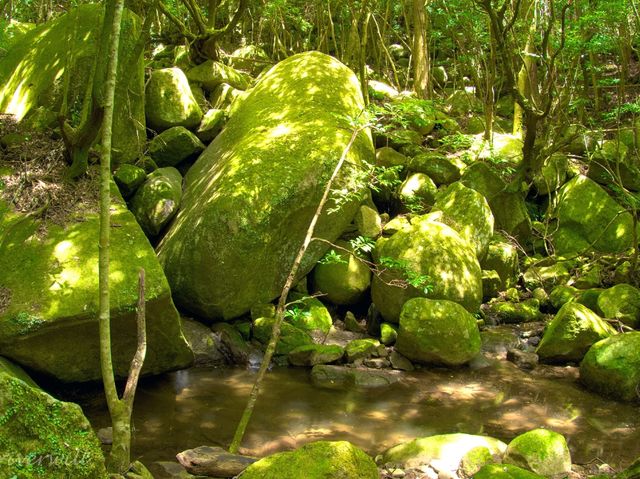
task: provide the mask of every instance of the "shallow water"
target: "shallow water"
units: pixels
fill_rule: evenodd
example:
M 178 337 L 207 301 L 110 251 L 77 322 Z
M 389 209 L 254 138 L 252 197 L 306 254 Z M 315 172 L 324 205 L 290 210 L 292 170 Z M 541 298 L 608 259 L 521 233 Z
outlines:
M 538 427 L 545 427 L 564 434 L 571 450 L 573 462 L 582 464 L 599 459 L 615 467 L 624 467 L 640 455 L 640 414 L 637 406 L 609 401 L 584 390 L 574 381 L 575 370 L 559 369 L 564 379 L 550 379 L 531 375 L 506 362 L 501 361 L 481 370 L 424 370 L 408 373 L 402 382 L 382 390 L 350 391 L 320 389 L 311 385 L 309 369 L 276 368 L 268 374 L 252 420 L 246 434 L 241 452 L 258 456 L 296 447 L 309 441 L 325 439 L 351 441 L 374 456 L 394 444 L 422 436 L 455 432 L 490 435 L 506 441 L 523 432 Z M 178 451 L 203 445 L 228 447 L 256 373 L 242 369 L 202 369 L 175 372 L 141 382 L 136 399 L 134 418 L 135 431 L 133 455 L 148 464 L 158 460 L 172 461 Z M 103 404 L 82 405 L 95 428 L 109 426 L 109 420 Z

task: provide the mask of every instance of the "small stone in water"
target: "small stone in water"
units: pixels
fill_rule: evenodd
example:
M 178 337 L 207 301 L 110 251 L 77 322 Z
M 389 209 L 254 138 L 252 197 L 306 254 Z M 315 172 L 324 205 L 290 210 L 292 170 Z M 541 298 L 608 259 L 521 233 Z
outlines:
M 507 360 L 511 361 L 517 366 L 522 369 L 533 369 L 537 366 L 538 362 L 538 355 L 534 353 L 522 351 L 516 349 L 512 349 L 507 352 Z

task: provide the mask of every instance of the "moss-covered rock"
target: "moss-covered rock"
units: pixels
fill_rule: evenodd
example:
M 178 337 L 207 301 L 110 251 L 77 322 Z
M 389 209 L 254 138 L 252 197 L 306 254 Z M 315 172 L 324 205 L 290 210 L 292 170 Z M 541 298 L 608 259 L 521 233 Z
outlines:
M 221 130 L 226 120 L 226 114 L 224 110 L 216 109 L 209 109 L 202 118 L 202 120 L 195 133 L 199 140 L 205 143 L 210 143 Z
M 186 185 L 181 209 L 158 249 L 159 258 L 164 267 L 177 303 L 200 316 L 210 318 L 233 318 L 247 312 L 253 304 L 268 302 L 279 295 L 326 184 L 351 135 L 346 116 L 356 116 L 364 106 L 359 85 L 353 72 L 331 57 L 315 52 L 309 52 L 291 57 L 272 68 L 249 93 L 222 131 L 184 177 Z M 364 162 L 373 160 L 373 147 L 368 131 L 362 131 L 347 155 L 347 164 L 333 187 L 356 193 L 362 186 L 356 180 Z M 334 243 L 349 224 L 360 205 L 358 195 L 353 194 L 332 213 L 324 211 L 318 222 L 314 236 Z M 314 241 L 306 252 L 299 273 L 300 278 L 308 273 L 329 247 L 324 241 Z
M 580 361 L 592 345 L 601 340 L 616 334 L 615 329 L 588 308 L 575 302 L 569 302 L 564 305 L 547 327 L 536 351 L 541 360 L 552 361 Z
M 349 242 L 340 240 L 336 242 L 337 249 L 333 250 L 340 258 L 340 262 L 336 261 L 320 261 L 315 267 L 311 274 L 312 283 L 314 292 L 324 294 L 329 301 L 338 305 L 352 305 L 361 300 L 370 287 L 371 281 L 371 272 L 368 265 L 361 260 L 354 252 Z
M 182 177 L 177 169 L 170 166 L 153 171 L 148 177 L 144 184 L 138 189 L 131 202 L 131 211 L 147 236 L 154 237 L 158 235 L 162 229 L 173 217 L 177 213 L 182 195 Z
M 118 187 L 124 199 L 129 199 L 146 180 L 147 174 L 143 168 L 130 164 L 123 164 L 117 168 L 113 176 L 114 180 Z
M 475 479 L 544 479 L 544 476 L 539 475 L 511 464 L 488 464 L 481 468 L 473 477 Z
M 474 245 L 477 258 L 483 258 L 493 236 L 494 218 L 490 208 L 484 196 L 472 189 L 465 186 L 459 181 L 451 185 L 438 196 L 433 209 L 443 212 L 444 222 L 456 230 L 465 241 Z
M 598 306 L 606 318 L 616 319 L 633 328 L 640 328 L 640 290 L 629 284 L 622 283 L 614 286 L 603 291 L 599 294 L 597 301 Z
M 375 80 L 369 80 L 367 84 L 368 84 L 369 94 L 371 98 L 379 100 L 393 100 L 399 97 L 400 94 L 397 89 L 383 82 Z
M 557 229 L 553 239 L 557 254 L 566 255 L 593 250 L 600 252 L 613 253 L 621 252 L 630 247 L 633 235 L 633 223 L 631 215 L 599 186 L 587 177 L 579 175 L 573 178 L 560 189 L 553 215 L 558 220 Z
M 374 239 L 378 238 L 382 232 L 382 220 L 377 210 L 371 206 L 365 205 L 361 205 L 354 218 L 354 225 L 356 226 L 358 234 L 361 236 Z
M 540 304 L 537 299 L 533 298 L 521 302 L 501 301 L 492 302 L 487 305 L 486 314 L 495 320 L 501 323 L 522 323 L 536 321 L 541 319 Z
M 379 276 L 375 275 L 372 284 L 372 299 L 378 309 L 387 321 L 397 322 L 400 316 L 400 311 L 405 302 L 411 298 L 427 296 L 431 299 L 444 299 L 457 302 L 473 313 L 479 308 L 482 297 L 482 287 L 481 270 L 473 248 L 454 230 L 441 222 L 434 221 L 427 216 L 422 220 L 416 219 L 413 225 L 397 232 L 385 241 L 378 240 L 377 259 L 388 258 L 395 267 L 386 269 Z M 393 281 L 406 281 L 412 278 L 424 279 L 425 283 L 418 288 L 410 285 L 405 288 L 394 286 Z M 424 288 L 429 285 L 433 288 L 426 294 Z
M 18 121 L 22 120 L 31 109 L 41 105 L 58 112 L 63 99 L 65 70 L 71 75 L 68 101 L 71 116 L 79 111 L 74 110 L 75 105 L 81 105 L 83 96 L 87 91 L 87 83 L 93 76 L 86 73 L 92 66 L 96 57 L 102 23 L 103 5 L 94 4 L 81 6 L 49 22 L 40 25 L 20 36 L 20 40 L 0 61 L 0 112 L 15 115 Z M 139 157 L 146 140 L 144 102 L 144 70 L 143 55 L 132 61 L 130 57 L 135 47 L 140 30 L 140 22 L 137 16 L 126 9 L 123 18 L 115 98 L 112 155 L 114 163 L 130 162 Z
M 525 271 L 523 277 L 526 288 L 532 290 L 541 287 L 550 292 L 555 286 L 562 285 L 568 281 L 571 277 L 570 270 L 572 266 L 572 262 L 560 261 L 553 261 L 551 262 L 543 260 L 532 265 Z
M 589 350 L 580 365 L 580 379 L 588 388 L 602 394 L 627 401 L 640 401 L 638 393 L 640 386 L 640 332 L 630 332 L 623 334 L 619 334 L 595 343 Z
M 345 350 L 347 361 L 351 362 L 371 356 L 377 349 L 380 345 L 378 340 L 370 338 L 366 338 L 362 339 L 356 339 L 351 341 L 346 345 Z
M 565 285 L 559 285 L 554 287 L 549 296 L 549 301 L 551 305 L 555 310 L 559 310 L 565 304 L 576 300 L 579 294 L 579 290 L 573 286 Z
M 145 112 L 149 127 L 158 132 L 174 127 L 179 126 L 192 129 L 198 126 L 203 116 L 203 112 L 193 95 L 188 81 L 183 71 L 178 68 L 168 68 L 153 71 L 145 88 Z
M 525 244 L 530 240 L 529 236 L 531 232 L 531 222 L 524 199 L 520 193 L 502 192 L 491 198 L 489 202 L 495 221 L 495 230 L 503 231 L 513 236 L 521 242 Z
M 483 268 L 482 273 L 483 301 L 486 301 L 492 298 L 497 297 L 502 288 L 502 282 L 500 277 L 498 273 L 494 270 L 484 270 Z
M 633 191 L 640 191 L 640 170 L 636 161 L 629 153 L 629 149 L 625 143 L 615 140 L 605 140 L 600 147 L 595 150 L 590 160 L 588 173 L 588 177 L 601 184 L 606 186 L 617 183 L 621 183 L 627 189 Z
M 288 357 L 289 363 L 295 366 L 314 366 L 320 364 L 329 364 L 339 361 L 344 355 L 344 348 L 338 345 L 327 345 L 310 344 L 306 345 L 300 346 L 288 352 Z
M 309 479 L 326 479 L 330 478 L 351 479 L 379 479 L 378 470 L 372 459 L 360 449 L 348 442 L 344 441 L 331 442 L 327 441 L 319 441 L 307 444 L 296 450 L 278 453 L 264 458 L 250 465 L 241 475 L 241 479 L 298 479 L 302 476 Z
M 220 84 L 227 84 L 236 89 L 241 90 L 246 90 L 250 82 L 250 77 L 244 73 L 238 71 L 233 68 L 222 63 L 211 60 L 207 61 L 187 71 L 186 75 L 189 81 L 199 84 L 206 90 L 210 92 L 214 91 Z
M 305 331 L 296 327 L 289 323 L 282 322 L 279 340 L 277 344 L 275 353 L 279 355 L 285 355 L 302 346 L 313 344 L 313 340 L 309 334 Z M 253 322 L 253 337 L 261 343 L 266 346 L 270 339 L 273 326 L 275 319 L 271 318 L 259 318 Z
M 29 386 L 36 388 L 40 388 L 23 369 L 18 365 L 12 362 L 5 358 L 0 357 L 0 373 L 5 373 L 24 382 Z
M 538 193 L 542 195 L 547 195 L 559 189 L 564 183 L 567 177 L 568 161 L 567 156 L 561 153 L 557 153 L 552 155 L 544 161 L 543 165 L 539 173 L 534 176 L 534 185 Z
M 498 274 L 501 281 L 500 289 L 505 290 L 515 285 L 517 281 L 519 272 L 518 253 L 517 249 L 510 243 L 496 235 L 489 244 L 486 255 L 480 261 L 481 267 L 485 270 L 494 270 Z
M 305 331 L 319 331 L 323 333 L 328 333 L 332 325 L 332 319 L 330 314 L 325 305 L 319 299 L 297 292 L 291 292 L 288 298 L 290 305 L 287 309 L 287 320 L 296 327 Z
M 461 176 L 460 167 L 457 162 L 438 153 L 423 153 L 413 157 L 410 161 L 408 166 L 411 171 L 428 175 L 435 183 L 439 185 L 452 183 L 460 179 Z
M 158 167 L 175 166 L 184 161 L 190 161 L 195 160 L 205 147 L 195 134 L 181 126 L 175 126 L 164 131 L 152 139 L 149 144 L 148 151 L 149 156 L 154 160 Z
M 571 456 L 565 438 L 556 432 L 544 429 L 534 429 L 518 436 L 511 441 L 508 446 L 503 458 L 503 463 L 512 464 L 529 470 L 537 474 L 548 477 L 564 474 L 568 474 L 571 470 Z
M 0 354 L 34 370 L 67 381 L 87 381 L 101 379 L 97 320 L 98 296 L 98 215 L 79 208 L 67 223 L 65 228 L 48 223 L 44 235 L 34 234 L 42 224 L 30 218 L 5 210 L 0 216 L 0 286 L 11 292 L 9 304 L 0 313 Z M 118 377 L 126 377 L 136 346 L 135 310 L 138 293 L 138 269 L 144 267 L 146 274 L 147 353 L 143 373 L 157 373 L 186 366 L 192 362 L 193 356 L 182 334 L 179 317 L 171 299 L 169 287 L 151 246 L 112 185 L 114 199 L 111 209 L 111 222 L 119 227 L 111 229 L 111 247 L 110 294 L 114 369 Z
M 434 203 L 438 190 L 434 182 L 426 175 L 422 173 L 413 173 L 407 177 L 403 183 L 399 186 L 398 195 L 403 207 L 403 211 L 420 212 L 427 211 Z
M 388 346 L 395 344 L 398 334 L 398 326 L 390 323 L 384 322 L 380 326 L 380 342 L 385 345 Z
M 38 388 L 28 384 L 17 377 L 0 370 L 0 449 L 2 453 L 0 460 L 0 476 L 8 478 L 19 478 L 65 479 L 71 477 L 81 479 L 102 479 L 107 477 L 103 455 L 97 438 L 79 406 L 72 403 L 58 401 Z
M 488 201 L 503 191 L 506 185 L 505 183 L 495 170 L 489 164 L 479 161 L 464 169 L 460 182 L 467 187 L 477 191 L 485 197 Z
M 416 467 L 437 461 L 445 468 L 452 471 L 457 470 L 463 457 L 470 451 L 479 447 L 486 447 L 491 454 L 502 454 L 508 446 L 501 441 L 490 437 L 458 433 L 456 434 L 445 434 L 418 438 L 411 441 L 394 446 L 383 453 L 379 462 L 383 464 L 391 463 L 407 468 Z
M 255 45 L 245 45 L 233 51 L 230 56 L 229 64 L 234 68 L 249 72 L 252 75 L 256 75 L 273 63 L 273 62 L 265 52 L 263 49 Z
M 412 361 L 449 366 L 457 366 L 467 363 L 480 352 L 481 341 L 476 319 L 459 304 L 444 300 L 433 300 L 422 298 L 414 298 L 404 304 L 400 317 L 398 336 L 395 347 L 402 354 Z
M 495 462 L 491 452 L 486 446 L 479 446 L 470 450 L 462 457 L 459 469 L 459 476 L 466 477 L 472 477 L 484 466 Z
M 379 167 L 389 168 L 394 167 L 403 167 L 407 166 L 410 160 L 406 156 L 392 148 L 388 147 L 381 147 L 376 150 L 375 155 L 375 165 Z

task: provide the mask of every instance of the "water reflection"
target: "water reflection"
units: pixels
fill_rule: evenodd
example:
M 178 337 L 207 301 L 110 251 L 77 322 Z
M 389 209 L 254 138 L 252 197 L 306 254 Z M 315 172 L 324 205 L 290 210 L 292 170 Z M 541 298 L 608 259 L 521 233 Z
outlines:
M 421 436 L 455 432 L 490 435 L 508 441 L 517 434 L 538 427 L 549 428 L 566 435 L 574 462 L 585 463 L 597 458 L 615 466 L 626 466 L 640 454 L 640 419 L 636 406 L 609 401 L 585 391 L 572 379 L 561 380 L 536 377 L 519 370 L 509 363 L 500 362 L 491 367 L 478 370 L 426 370 L 406 374 L 404 380 L 383 390 L 363 391 L 342 391 L 319 389 L 312 386 L 307 369 L 276 368 L 268 374 L 252 421 L 247 431 L 242 452 L 258 456 L 296 447 L 313 439 L 349 440 L 374 455 L 395 444 Z M 134 417 L 135 427 L 134 454 L 148 464 L 157 460 L 172 460 L 178 451 L 203 445 L 228 447 L 256 373 L 238 369 L 190 369 L 143 381 L 136 399 Z M 103 406 L 85 405 L 86 412 L 95 427 L 106 427 L 110 422 Z

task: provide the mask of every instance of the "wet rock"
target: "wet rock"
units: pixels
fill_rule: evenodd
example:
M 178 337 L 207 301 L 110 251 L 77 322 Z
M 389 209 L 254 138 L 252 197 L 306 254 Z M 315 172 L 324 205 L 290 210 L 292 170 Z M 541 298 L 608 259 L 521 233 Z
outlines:
M 358 333 L 366 333 L 366 326 L 363 322 L 359 322 L 351 311 L 347 311 L 345 315 L 345 322 L 344 320 L 346 330 Z
M 580 365 L 580 380 L 590 389 L 605 395 L 628 401 L 640 401 L 639 393 L 640 387 L 640 332 L 630 332 L 610 337 L 594 344 L 588 351 Z
M 210 328 L 196 321 L 186 318 L 182 318 L 182 325 L 185 337 L 195 355 L 194 366 L 208 367 L 221 365 L 225 363 L 225 356 L 221 350 L 221 342 L 220 337 L 213 332 Z
M 580 361 L 592 345 L 601 340 L 616 334 L 615 329 L 589 309 L 581 304 L 571 302 L 564 305 L 547 327 L 543 337 L 536 351 L 543 361 Z
M 409 359 L 404 356 L 395 350 L 391 352 L 389 358 L 390 362 L 393 369 L 404 371 L 413 371 L 415 368 Z
M 243 471 L 250 465 L 258 460 L 255 458 L 230 453 L 219 447 L 200 446 L 196 448 L 183 451 L 177 454 L 176 458 L 187 471 L 192 474 L 214 477 L 233 477 L 239 474 Z
M 512 362 L 521 369 L 525 369 L 530 370 L 535 369 L 538 363 L 539 359 L 537 354 L 516 349 L 511 349 L 507 351 L 507 360 Z
M 317 365 L 312 368 L 311 377 L 313 384 L 318 387 L 333 389 L 348 389 L 352 387 L 366 389 L 374 389 L 389 386 L 400 381 L 403 377 L 399 371 L 377 370 L 367 368 L 363 368 L 329 365 Z
M 571 456 L 565 438 L 556 432 L 544 429 L 536 429 L 517 436 L 510 442 L 503 457 L 503 463 L 512 464 L 526 469 L 546 477 L 568 474 L 571 470 Z
M 391 364 L 389 360 L 385 358 L 364 358 L 363 365 L 369 368 L 376 369 L 381 369 L 388 368 Z
M 251 350 L 249 346 L 245 341 L 238 330 L 230 324 L 226 323 L 217 323 L 213 325 L 212 329 L 219 337 L 221 351 L 229 364 L 235 364 L 244 365 L 248 364 L 251 354 Z
M 406 302 L 401 313 L 396 349 L 412 361 L 449 366 L 458 366 L 466 363 L 479 353 L 481 341 L 475 318 L 459 304 L 450 301 L 440 300 L 431 300 L 423 298 L 415 298 Z
M 348 442 L 344 441 L 331 442 L 327 441 L 319 441 L 307 444 L 296 450 L 278 453 L 261 459 L 248 467 L 242 475 L 242 479 L 299 479 L 304 476 L 310 478 L 370 479 L 379 479 L 378 469 L 372 459 L 360 449 Z
M 484 330 L 480 332 L 482 343 L 482 351 L 491 353 L 506 354 L 507 350 L 516 348 L 519 343 L 518 337 L 512 326 L 496 326 Z

